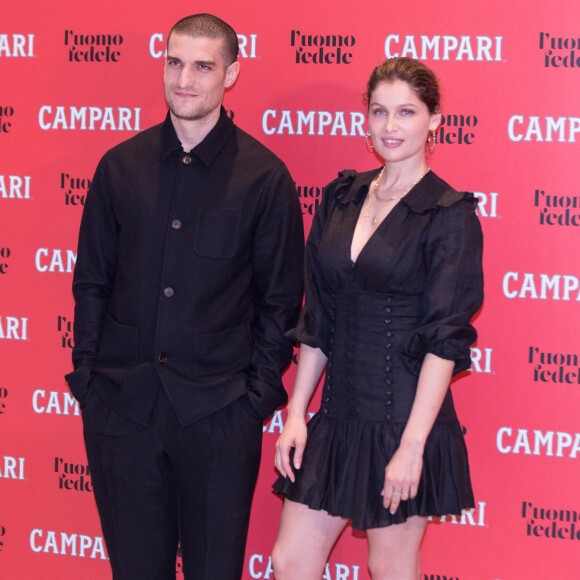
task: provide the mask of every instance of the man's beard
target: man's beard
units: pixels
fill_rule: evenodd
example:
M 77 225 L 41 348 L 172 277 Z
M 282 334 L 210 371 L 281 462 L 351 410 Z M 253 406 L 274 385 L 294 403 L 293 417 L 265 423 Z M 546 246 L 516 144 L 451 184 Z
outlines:
M 196 111 L 186 114 L 180 114 L 168 103 L 167 103 L 170 111 L 173 117 L 181 120 L 192 121 L 196 121 L 205 118 L 210 112 L 204 109 L 200 111 Z

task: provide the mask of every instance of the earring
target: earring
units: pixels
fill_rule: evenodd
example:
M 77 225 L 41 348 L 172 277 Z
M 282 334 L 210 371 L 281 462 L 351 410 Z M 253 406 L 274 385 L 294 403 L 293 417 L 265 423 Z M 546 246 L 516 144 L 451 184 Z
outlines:
M 435 145 L 437 142 L 437 133 L 434 131 L 429 131 L 427 142 L 430 152 L 433 152 Z
M 372 141 L 370 138 L 371 135 L 370 130 L 366 132 L 365 137 L 367 148 L 374 149 L 374 144 L 373 146 Z

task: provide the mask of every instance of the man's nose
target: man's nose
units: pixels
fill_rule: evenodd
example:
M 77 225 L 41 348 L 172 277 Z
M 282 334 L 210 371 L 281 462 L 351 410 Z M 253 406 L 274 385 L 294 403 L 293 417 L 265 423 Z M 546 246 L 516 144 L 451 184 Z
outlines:
M 178 81 L 179 87 L 187 87 L 192 85 L 194 80 L 194 76 L 193 72 L 189 67 L 184 65 L 181 70 Z

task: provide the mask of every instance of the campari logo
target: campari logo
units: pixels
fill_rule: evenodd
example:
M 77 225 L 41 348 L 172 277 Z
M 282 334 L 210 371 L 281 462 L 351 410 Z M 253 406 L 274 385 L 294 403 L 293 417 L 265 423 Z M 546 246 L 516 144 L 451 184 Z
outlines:
M 517 428 L 503 426 L 498 429 L 496 437 L 496 445 L 499 452 L 503 454 L 516 454 L 576 459 L 580 450 L 580 433 L 570 433 L 563 431 Z
M 521 516 L 524 520 L 526 525 L 526 535 L 530 537 L 543 538 L 568 541 L 580 540 L 580 513 L 574 509 L 568 508 L 557 507 L 553 505 L 547 506 L 539 506 L 530 501 L 522 501 L 522 512 Z
M 580 385 L 580 354 L 572 353 L 562 353 L 549 351 L 545 351 L 535 346 L 530 346 L 528 352 L 528 363 L 532 366 L 534 382 L 560 384 Z
M 562 193 L 550 193 L 543 189 L 536 189 L 533 196 L 534 206 L 539 209 L 539 224 L 550 226 L 580 226 L 580 195 L 576 194 Z
M 540 116 L 516 114 L 509 117 L 507 130 L 509 139 L 514 142 L 526 142 L 549 143 L 555 142 L 566 143 L 576 143 L 576 134 L 580 132 L 580 117 L 574 116 L 561 116 L 557 118 L 550 116 Z
M 78 533 L 38 529 L 32 529 L 30 536 L 30 547 L 33 552 L 38 553 L 45 553 L 66 556 L 95 559 L 107 560 L 104 541 L 102 537 L 94 537 L 87 535 Z
M 361 565 L 337 563 L 333 564 L 327 563 L 322 576 L 322 580 L 358 580 L 363 577 L 360 574 Z M 248 567 L 249 577 L 253 579 L 270 580 L 274 580 L 274 574 L 272 564 L 271 556 L 267 556 L 262 554 L 252 554 L 248 561 Z
M 64 45 L 67 49 L 68 59 L 69 62 L 92 62 L 96 63 L 109 62 L 119 62 L 121 55 L 119 48 L 123 43 L 124 39 L 120 34 L 84 33 L 79 33 L 73 30 L 65 30 L 64 35 Z
M 0 58 L 28 58 L 36 56 L 34 53 L 34 34 L 0 34 Z
M 79 407 L 77 402 L 70 392 L 52 391 L 47 391 L 43 389 L 37 389 L 33 392 L 32 401 L 32 407 L 34 412 L 38 414 L 47 414 L 77 416 L 80 415 Z
M 38 272 L 47 273 L 73 273 L 76 262 L 77 256 L 76 251 L 69 249 L 59 249 L 39 248 L 35 254 L 35 266 Z
M 263 112 L 262 121 L 262 130 L 267 135 L 275 134 L 292 136 L 296 135 L 343 136 L 350 136 L 365 137 L 364 127 L 365 117 L 363 113 L 356 111 L 347 112 L 341 111 L 323 111 L 283 110 L 269 109 Z
M 401 57 L 408 57 L 420 60 L 447 61 L 451 60 L 462 61 L 489 61 L 502 62 L 502 35 L 493 37 L 480 35 L 475 36 L 465 35 L 460 36 L 446 35 L 421 36 L 409 35 L 390 34 L 386 37 L 384 49 L 386 58 Z
M 317 34 L 307 33 L 293 29 L 290 33 L 290 46 L 295 49 L 295 64 L 351 64 L 353 57 L 352 48 L 356 43 L 356 38 L 352 35 L 324 34 Z
M 4 175 L 0 175 L 0 199 L 31 200 L 30 189 L 31 176 Z
M 471 366 L 470 371 L 477 373 L 492 374 L 492 360 L 493 348 L 485 348 L 473 347 L 469 350 L 471 351 Z
M 258 34 L 237 34 L 239 49 L 239 58 L 246 59 L 255 59 L 260 57 L 257 54 L 257 44 Z M 166 52 L 166 43 L 164 34 L 160 33 L 155 33 L 151 35 L 149 42 L 149 52 L 151 57 L 155 59 L 165 58 Z
M 523 273 L 511 271 L 504 274 L 502 286 L 503 293 L 506 298 L 513 299 L 521 299 L 565 301 L 580 301 L 580 281 L 577 276 L 565 274 L 547 274 Z
M 122 131 L 140 131 L 140 108 L 84 106 L 60 106 L 44 105 L 39 108 L 38 120 L 41 130 L 79 130 Z
M 498 218 L 498 192 L 473 192 L 474 196 L 478 199 L 477 214 L 482 218 Z
M 5 316 L 0 315 L 0 339 L 9 340 L 28 340 L 28 318 L 26 317 Z
M 0 478 L 18 480 L 25 480 L 25 458 L 21 457 L 3 456 L 0 460 Z
M 429 516 L 427 520 L 437 523 L 449 523 L 455 525 L 461 525 L 475 527 L 486 527 L 485 519 L 486 509 L 486 502 L 479 501 L 474 509 L 470 511 L 464 511 L 460 517 L 454 515 L 438 517 Z
M 282 433 L 284 426 L 284 415 L 282 414 L 282 410 L 276 410 L 272 416 L 268 424 L 263 426 L 263 433 L 276 434 L 278 435 Z M 308 411 L 306 415 L 307 421 L 308 421 L 317 413 L 312 411 Z
M 559 68 L 580 68 L 580 37 L 564 37 L 558 36 L 550 32 L 540 32 L 539 41 L 539 50 L 543 51 L 544 59 L 544 67 Z

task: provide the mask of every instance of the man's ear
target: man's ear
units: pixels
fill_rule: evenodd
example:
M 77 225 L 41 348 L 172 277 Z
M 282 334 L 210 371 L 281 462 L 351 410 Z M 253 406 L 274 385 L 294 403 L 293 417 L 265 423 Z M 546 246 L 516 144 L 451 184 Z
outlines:
M 239 61 L 235 61 L 227 67 L 226 71 L 225 82 L 225 88 L 231 87 L 235 82 L 239 74 L 240 69 L 240 65 Z

